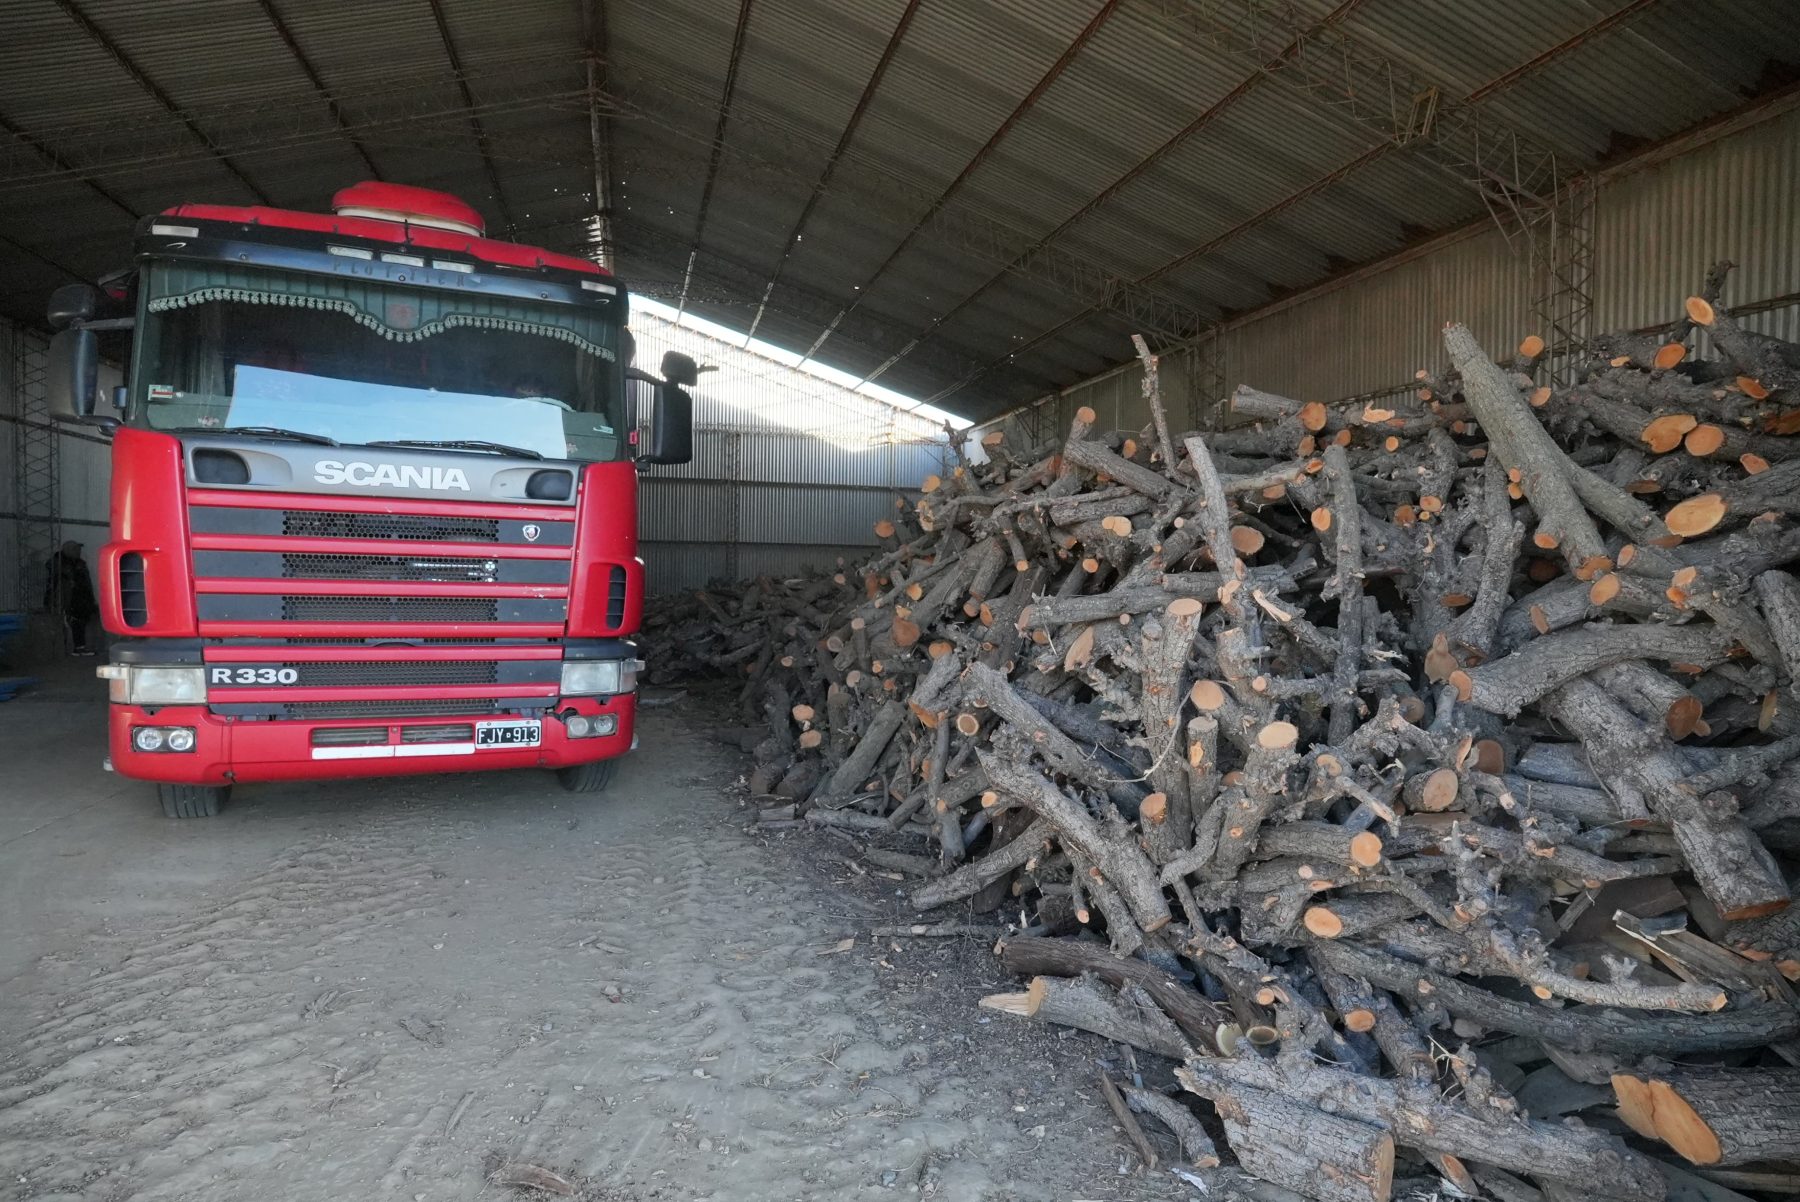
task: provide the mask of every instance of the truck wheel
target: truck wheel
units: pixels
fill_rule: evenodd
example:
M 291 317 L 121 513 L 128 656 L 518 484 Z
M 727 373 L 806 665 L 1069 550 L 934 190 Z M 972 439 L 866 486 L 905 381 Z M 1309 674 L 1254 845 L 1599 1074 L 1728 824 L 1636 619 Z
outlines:
M 157 786 L 162 808 L 166 817 L 174 819 L 196 818 L 216 816 L 230 794 L 230 786 L 213 786 L 161 783 Z
M 565 790 L 577 793 L 596 793 L 604 791 L 613 779 L 618 765 L 616 757 L 602 760 L 557 769 L 557 778 Z

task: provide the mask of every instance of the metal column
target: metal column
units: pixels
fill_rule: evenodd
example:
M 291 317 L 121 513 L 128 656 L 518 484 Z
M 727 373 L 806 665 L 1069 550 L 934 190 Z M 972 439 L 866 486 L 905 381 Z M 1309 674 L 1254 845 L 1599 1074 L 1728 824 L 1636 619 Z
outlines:
M 1574 384 L 1582 344 L 1592 334 L 1595 200 L 1595 187 L 1590 179 L 1583 177 L 1561 184 L 1552 201 L 1535 217 L 1529 233 L 1533 268 L 1534 312 L 1543 322 L 1548 351 L 1544 365 L 1547 381 L 1562 387 Z

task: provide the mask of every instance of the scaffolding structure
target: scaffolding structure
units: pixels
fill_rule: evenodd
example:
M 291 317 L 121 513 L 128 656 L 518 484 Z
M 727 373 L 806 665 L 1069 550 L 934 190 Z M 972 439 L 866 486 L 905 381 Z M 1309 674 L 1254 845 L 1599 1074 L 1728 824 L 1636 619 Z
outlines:
M 16 516 L 16 607 L 21 610 L 41 609 L 44 598 L 44 569 L 61 543 L 59 481 L 58 476 L 59 440 L 51 421 L 47 393 L 48 341 L 39 334 L 14 328 L 9 331 L 10 384 L 16 417 L 12 471 L 13 485 L 12 508 Z

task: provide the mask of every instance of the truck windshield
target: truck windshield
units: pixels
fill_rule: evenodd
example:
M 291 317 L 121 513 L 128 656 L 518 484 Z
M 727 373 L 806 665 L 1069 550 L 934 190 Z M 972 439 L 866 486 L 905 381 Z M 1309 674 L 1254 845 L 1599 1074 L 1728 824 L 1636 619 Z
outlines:
M 613 460 L 626 454 L 617 325 L 604 311 L 577 306 L 224 264 L 154 263 L 148 272 L 134 398 L 142 423 L 161 430 L 210 431 L 270 427 L 350 445 L 397 441 L 498 444 L 554 459 Z

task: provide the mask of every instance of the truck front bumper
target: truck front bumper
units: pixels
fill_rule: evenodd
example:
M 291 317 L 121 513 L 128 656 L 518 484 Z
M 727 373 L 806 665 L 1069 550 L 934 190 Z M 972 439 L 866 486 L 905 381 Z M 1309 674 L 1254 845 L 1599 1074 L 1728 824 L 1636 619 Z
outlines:
M 476 746 L 472 730 L 478 722 L 519 720 L 513 716 L 306 720 L 249 719 L 217 715 L 200 705 L 147 707 L 115 703 L 109 706 L 109 749 L 113 769 L 126 777 L 171 783 L 217 785 L 244 782 L 361 777 L 539 767 L 558 768 L 611 758 L 630 750 L 634 737 L 636 694 L 630 693 L 607 698 L 581 697 L 563 699 L 541 717 L 540 740 L 535 746 Z M 189 751 L 141 751 L 133 739 L 138 727 L 192 729 L 194 744 Z M 576 738 L 569 736 L 564 719 L 577 714 L 592 719 L 610 715 L 617 720 L 613 733 Z M 371 732 L 385 727 L 385 741 L 347 744 L 336 740 L 353 731 Z M 470 727 L 470 739 L 456 737 L 455 727 Z M 443 741 L 416 741 L 425 733 Z

